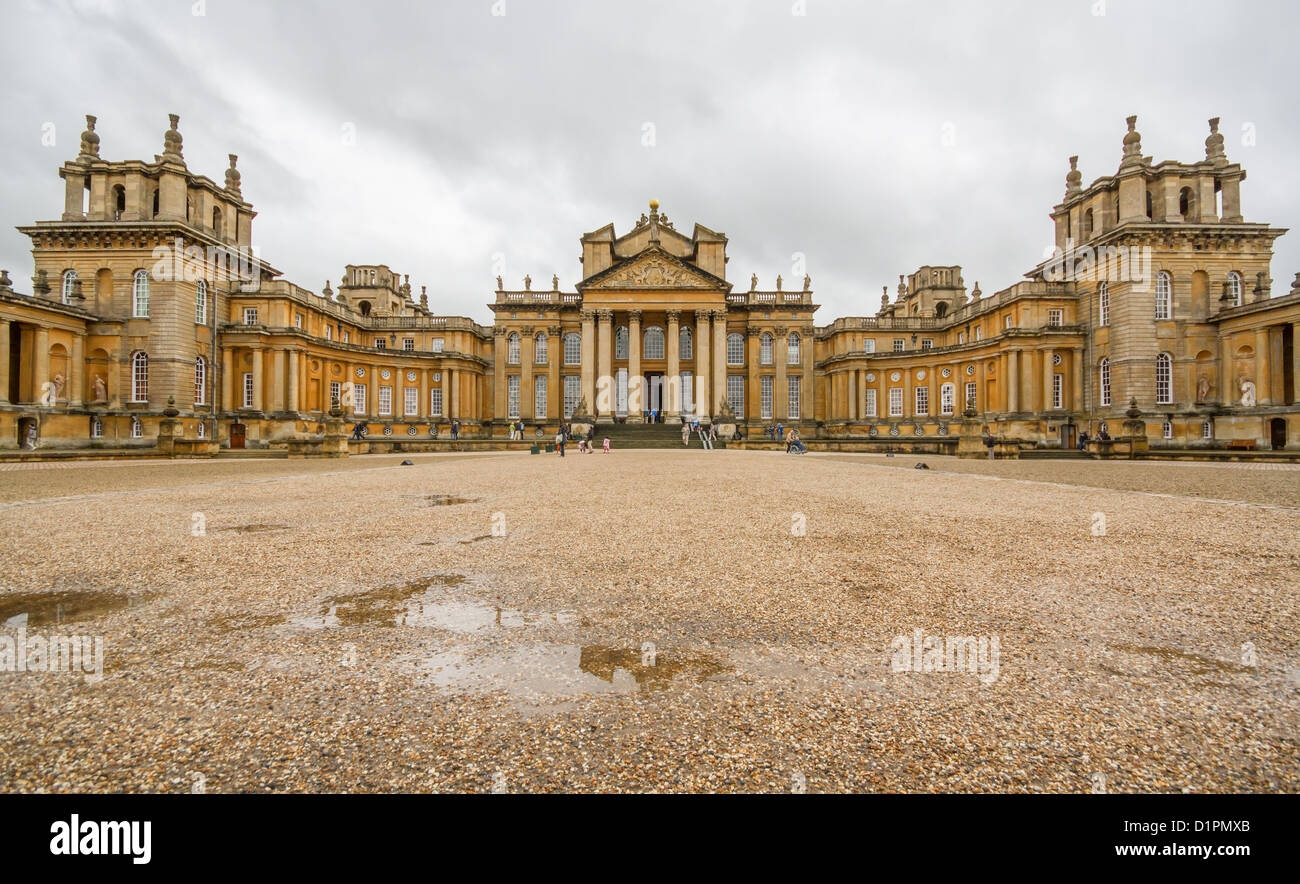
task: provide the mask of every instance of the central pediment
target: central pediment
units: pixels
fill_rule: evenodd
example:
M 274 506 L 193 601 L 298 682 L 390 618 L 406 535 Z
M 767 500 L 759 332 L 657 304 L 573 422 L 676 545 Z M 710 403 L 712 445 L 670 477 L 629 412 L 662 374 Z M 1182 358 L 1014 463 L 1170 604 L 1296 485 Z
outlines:
M 690 264 L 657 247 L 653 247 L 643 251 L 634 257 L 608 268 L 578 286 L 579 291 L 590 291 L 624 289 L 695 289 L 715 291 L 730 291 L 731 283 Z

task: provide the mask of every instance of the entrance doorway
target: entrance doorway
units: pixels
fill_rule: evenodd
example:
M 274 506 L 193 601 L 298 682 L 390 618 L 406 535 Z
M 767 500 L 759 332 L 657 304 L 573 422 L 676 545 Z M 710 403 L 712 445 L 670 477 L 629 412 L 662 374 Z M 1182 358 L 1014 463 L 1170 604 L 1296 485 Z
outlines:
M 230 449 L 244 449 L 246 441 L 246 426 L 241 423 L 232 423 L 230 427 Z
M 1282 418 L 1273 418 L 1270 422 L 1270 440 L 1272 449 L 1277 450 L 1285 448 L 1287 441 L 1287 429 L 1286 420 Z
M 646 408 L 650 411 L 659 412 L 662 416 L 667 400 L 664 385 L 665 375 L 661 373 L 646 373 L 645 378 L 645 387 L 647 391 Z

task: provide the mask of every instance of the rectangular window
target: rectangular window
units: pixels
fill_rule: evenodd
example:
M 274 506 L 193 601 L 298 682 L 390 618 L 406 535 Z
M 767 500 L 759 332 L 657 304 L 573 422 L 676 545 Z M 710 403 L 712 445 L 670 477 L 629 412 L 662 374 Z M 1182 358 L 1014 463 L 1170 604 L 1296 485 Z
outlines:
M 877 389 L 869 388 L 865 391 L 866 399 L 864 416 L 869 417 L 877 417 Z
M 324 338 L 328 341 L 332 340 L 333 335 L 333 331 L 332 326 L 326 325 L 324 328 Z M 346 333 L 345 335 L 345 342 L 346 340 Z
M 928 400 L 929 394 L 929 388 L 925 386 L 915 388 L 915 410 L 914 414 L 918 416 L 926 416 L 929 412 L 929 404 Z
M 905 343 L 904 339 L 899 339 L 897 338 L 893 340 L 893 352 L 903 352 L 905 347 Z
M 392 398 L 393 392 L 392 386 L 383 385 L 378 388 L 378 414 L 386 416 L 391 415 L 393 406 Z
M 572 417 L 579 403 L 580 395 L 580 376 L 574 375 L 563 376 L 563 397 L 564 417 L 567 419 Z
M 903 414 L 903 388 L 890 388 L 889 393 L 889 413 L 890 417 L 901 417 Z
M 368 387 L 364 385 L 354 385 L 354 414 L 365 414 L 367 410 L 367 399 Z
M 243 324 L 248 325 L 254 325 L 258 324 L 258 309 L 255 307 L 245 307 L 243 310 Z
M 581 358 L 581 340 L 578 334 L 571 333 L 566 335 L 563 340 L 563 360 L 565 365 L 575 365 L 580 364 Z
M 744 364 L 744 343 L 745 339 L 742 335 L 733 333 L 727 336 L 726 341 L 726 357 L 728 365 L 738 366 Z
M 966 407 L 977 407 L 977 386 L 976 382 L 968 382 L 966 385 Z
M 1173 423 L 1167 420 L 1163 422 L 1162 429 L 1162 438 L 1168 440 L 1173 440 Z
M 445 342 L 443 338 L 433 338 L 431 344 L 431 352 L 440 353 L 444 351 Z
M 243 408 L 252 408 L 254 400 L 254 376 L 250 371 L 243 374 Z
M 548 392 L 547 385 L 547 376 L 543 375 L 534 376 L 534 417 L 538 419 L 543 419 L 546 417 L 548 404 L 547 396 Z
M 982 341 L 982 326 L 976 326 L 974 330 L 974 341 Z
M 687 413 L 694 413 L 693 386 L 693 372 L 685 371 L 680 373 L 681 381 L 681 394 L 682 410 Z
M 740 375 L 728 375 L 726 381 L 727 401 L 735 415 L 739 417 L 744 415 L 744 394 L 745 378 Z
M 1203 422 L 1202 429 L 1202 439 L 1213 439 L 1213 426 L 1212 422 L 1207 420 L 1208 421 Z
M 412 387 L 404 387 L 404 412 L 405 416 L 418 416 L 418 396 L 419 392 L 418 388 Z
M 520 377 L 516 375 L 512 375 L 507 378 L 507 419 L 518 419 L 520 415 Z
M 295 314 L 295 328 L 302 329 L 303 325 L 303 316 L 300 314 Z
M 196 434 L 198 439 L 206 439 L 206 422 L 203 420 L 199 420 L 196 424 Z
M 1011 315 L 1007 315 L 1004 319 L 1004 328 L 1011 329 L 1013 325 L 1013 318 Z M 977 337 L 978 340 L 978 334 Z
M 434 388 L 430 390 L 430 416 L 435 417 L 439 417 L 443 416 L 443 392 L 441 388 Z
M 329 384 L 330 406 L 331 409 L 339 406 L 341 398 L 341 383 L 333 381 Z
M 921 341 L 921 350 L 928 350 L 932 349 L 934 343 L 933 339 L 927 338 L 923 338 Z
M 761 390 L 761 419 L 772 419 L 773 415 L 773 378 L 770 376 L 764 376 L 760 378 Z
M 1048 326 L 1053 328 L 1063 326 L 1063 309 L 1049 309 L 1048 314 Z
M 801 378 L 798 376 L 787 376 L 788 391 L 787 412 L 787 420 L 799 420 L 801 416 Z
M 534 363 L 540 365 L 544 365 L 548 363 L 548 337 L 544 334 L 538 334 L 534 340 Z M 647 350 L 647 358 L 656 358 L 651 356 Z M 661 353 L 658 358 L 663 358 Z
M 132 438 L 143 438 L 143 425 L 141 420 L 137 417 L 131 417 L 130 434 Z
M 953 415 L 955 406 L 955 389 L 953 384 L 944 384 L 941 388 L 941 412 L 945 415 Z
M 1063 409 L 1063 375 L 1058 373 L 1053 375 L 1053 388 L 1052 393 L 1054 409 Z
M 383 337 L 378 337 L 374 339 L 374 345 L 375 349 L 383 350 L 386 349 L 386 341 Z
M 103 423 L 101 418 L 96 417 L 91 420 L 91 438 L 97 439 L 102 438 L 103 432 Z
M 403 351 L 413 351 L 415 348 L 415 340 L 412 338 L 403 338 Z
M 345 329 L 342 333 L 342 343 L 350 343 L 350 331 Z M 329 330 L 327 327 L 327 333 Z M 328 339 L 328 333 L 327 336 Z
M 869 338 L 863 340 L 863 348 L 865 353 L 872 353 L 876 352 L 876 342 L 874 338 Z

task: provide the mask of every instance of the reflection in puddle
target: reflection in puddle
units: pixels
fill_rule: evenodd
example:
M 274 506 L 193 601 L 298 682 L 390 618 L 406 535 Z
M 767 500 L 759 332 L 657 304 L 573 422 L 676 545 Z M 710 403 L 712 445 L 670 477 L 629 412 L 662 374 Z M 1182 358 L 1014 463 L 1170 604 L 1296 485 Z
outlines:
M 470 544 L 491 539 L 492 535 L 481 535 L 470 539 L 458 541 L 461 545 Z
M 153 598 L 157 594 L 147 594 L 134 596 L 101 591 L 59 591 L 55 592 L 32 592 L 0 595 L 0 625 L 7 628 L 36 627 L 49 624 L 58 625 L 68 621 L 91 618 L 141 604 Z
M 502 691 L 515 696 L 540 699 L 568 697 L 583 694 L 646 692 L 664 690 L 676 683 L 701 683 L 714 676 L 732 671 L 731 667 L 707 656 L 660 654 L 652 661 L 644 663 L 640 651 L 602 646 L 587 646 L 540 643 L 518 648 L 499 654 L 473 658 L 458 652 L 437 653 L 423 661 L 419 667 L 435 686 L 457 688 L 478 692 Z
M 411 583 L 394 585 L 338 597 L 325 603 L 318 614 L 293 618 L 291 622 L 299 626 L 315 629 L 363 625 L 399 626 L 431 628 L 461 633 L 471 633 L 486 629 L 550 625 L 566 625 L 577 621 L 577 616 L 570 612 L 547 613 L 525 612 L 472 600 L 462 601 L 429 598 L 435 589 L 458 587 L 469 581 L 463 575 L 446 574 L 425 578 Z
M 481 498 L 471 498 L 461 497 L 443 494 L 427 495 L 425 499 L 429 501 L 431 506 L 449 506 L 477 502 Z
M 1252 667 L 1226 662 L 1205 656 L 1169 648 L 1128 644 L 1115 644 L 1110 646 L 1112 650 L 1133 654 L 1138 654 L 1150 657 L 1162 664 L 1196 675 L 1215 673 L 1253 671 Z M 1131 673 L 1120 673 L 1110 669 L 1117 674 L 1127 675 Z
M 227 531 L 239 533 L 257 533 L 287 530 L 289 526 L 274 524 L 255 523 L 251 524 L 234 526 L 218 527 L 211 530 L 217 531 Z

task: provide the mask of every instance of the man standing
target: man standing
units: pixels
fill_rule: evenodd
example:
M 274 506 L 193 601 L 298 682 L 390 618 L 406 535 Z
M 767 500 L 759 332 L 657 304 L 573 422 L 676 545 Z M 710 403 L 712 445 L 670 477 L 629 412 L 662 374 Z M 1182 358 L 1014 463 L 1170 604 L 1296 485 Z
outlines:
M 560 457 L 565 457 L 565 448 L 566 436 L 562 427 L 557 433 L 555 439 L 555 443 Z

